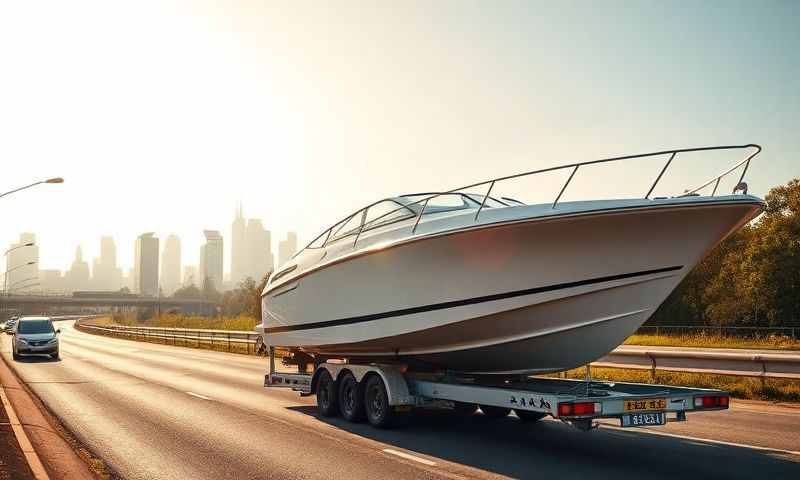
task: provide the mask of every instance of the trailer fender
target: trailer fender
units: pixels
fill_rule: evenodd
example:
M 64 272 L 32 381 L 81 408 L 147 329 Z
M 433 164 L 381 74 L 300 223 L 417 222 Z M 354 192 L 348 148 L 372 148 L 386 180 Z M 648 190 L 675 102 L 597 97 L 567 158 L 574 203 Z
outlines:
M 343 375 L 348 372 L 352 373 L 359 385 L 369 375 L 374 374 L 380 376 L 386 386 L 390 405 L 413 405 L 416 403 L 415 398 L 409 391 L 408 385 L 400 369 L 394 366 L 374 365 L 336 364 L 324 363 L 316 371 L 312 380 L 312 392 L 316 392 L 316 383 L 320 369 L 326 368 L 337 383 Z

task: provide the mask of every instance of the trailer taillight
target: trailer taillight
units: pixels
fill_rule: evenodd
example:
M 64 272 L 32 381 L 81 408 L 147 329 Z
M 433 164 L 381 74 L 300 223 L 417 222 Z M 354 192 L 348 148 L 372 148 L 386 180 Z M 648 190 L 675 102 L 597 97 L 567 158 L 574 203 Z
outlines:
M 697 396 L 694 400 L 694 404 L 696 408 L 728 408 L 729 404 L 729 397 L 725 395 L 715 395 L 713 396 Z
M 591 415 L 602 412 L 602 405 L 598 402 L 584 402 L 580 403 L 560 403 L 558 406 L 558 413 L 560 417 L 583 416 Z

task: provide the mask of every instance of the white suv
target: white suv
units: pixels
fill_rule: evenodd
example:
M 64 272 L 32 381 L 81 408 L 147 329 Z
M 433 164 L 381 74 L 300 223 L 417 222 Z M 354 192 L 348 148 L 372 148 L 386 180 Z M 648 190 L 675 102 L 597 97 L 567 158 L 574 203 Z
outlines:
M 13 356 L 15 360 L 19 359 L 19 354 L 48 354 L 54 359 L 59 359 L 59 340 L 58 335 L 61 331 L 54 328 L 52 321 L 49 317 L 22 317 L 17 322 L 13 329 L 13 338 L 12 342 Z

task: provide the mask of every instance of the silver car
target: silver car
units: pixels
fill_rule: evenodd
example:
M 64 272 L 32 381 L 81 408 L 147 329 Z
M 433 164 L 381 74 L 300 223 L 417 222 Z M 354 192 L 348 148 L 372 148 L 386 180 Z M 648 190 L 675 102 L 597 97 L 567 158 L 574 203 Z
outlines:
M 17 322 L 13 330 L 12 348 L 13 350 L 13 357 L 16 361 L 21 354 L 48 354 L 54 359 L 59 359 L 59 340 L 58 335 L 61 331 L 54 328 L 52 320 L 48 317 L 22 317 Z

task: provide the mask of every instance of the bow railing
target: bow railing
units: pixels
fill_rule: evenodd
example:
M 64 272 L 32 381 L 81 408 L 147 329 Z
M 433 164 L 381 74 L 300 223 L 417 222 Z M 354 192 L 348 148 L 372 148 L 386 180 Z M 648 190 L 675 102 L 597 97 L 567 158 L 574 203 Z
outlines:
M 746 191 L 746 186 L 742 183 L 752 159 L 761 152 L 762 148 L 756 144 L 746 144 L 744 145 L 727 145 L 677 149 L 591 160 L 545 168 L 496 178 L 456 188 L 446 191 L 433 193 L 418 200 L 405 204 L 370 221 L 373 225 L 380 219 L 405 210 L 414 213 L 415 219 L 411 232 L 415 233 L 422 217 L 425 213 L 431 200 L 444 195 L 460 194 L 472 199 L 464 190 L 487 186 L 487 190 L 474 216 L 474 221 L 477 222 L 496 184 L 500 182 L 562 170 L 572 170 L 553 201 L 551 208 L 555 209 L 573 179 L 581 167 L 592 165 L 668 155 L 668 158 L 643 198 L 648 200 L 674 160 L 679 154 L 727 150 L 741 150 L 754 149 L 746 157 L 724 171 L 703 183 L 676 196 L 681 197 L 695 195 L 702 189 L 714 184 L 711 196 L 715 196 L 721 180 L 738 169 L 742 169 L 741 173 L 732 193 L 739 191 Z M 355 217 L 360 216 L 359 228 L 351 233 L 355 235 L 354 246 L 363 232 L 368 211 L 371 207 L 388 199 L 381 199 L 347 216 L 323 232 L 305 247 L 301 252 L 315 244 L 319 243 L 318 247 L 323 247 L 333 240 L 340 240 L 343 236 L 332 239 L 340 229 Z M 411 219 L 410 215 L 403 219 Z M 503 204 L 502 200 L 496 200 Z

